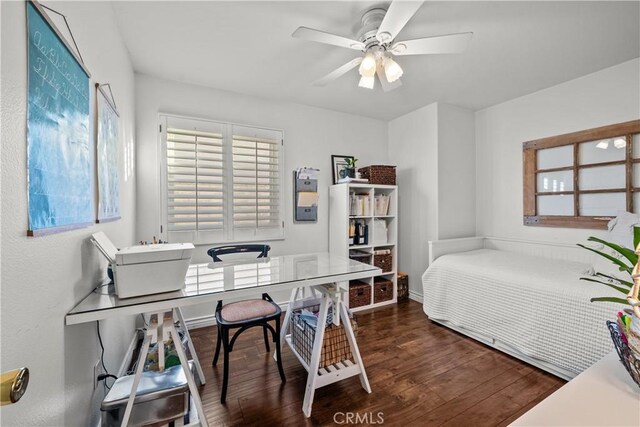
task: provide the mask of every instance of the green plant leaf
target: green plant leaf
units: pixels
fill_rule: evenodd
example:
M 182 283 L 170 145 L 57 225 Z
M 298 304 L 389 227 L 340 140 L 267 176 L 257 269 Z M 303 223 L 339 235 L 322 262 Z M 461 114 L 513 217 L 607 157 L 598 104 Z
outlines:
M 630 288 L 633 286 L 633 283 L 628 281 L 622 280 L 614 276 L 610 276 L 602 273 L 596 272 L 595 275 L 603 277 L 614 280 L 620 283 L 621 284 L 626 286 Z
M 638 246 L 638 245 L 640 242 L 640 227 L 635 227 L 634 225 L 634 251 Z
M 589 237 L 588 240 L 602 244 L 609 247 L 619 253 L 627 259 L 633 265 L 637 264 L 638 260 L 638 256 L 636 255 L 634 250 L 626 248 L 616 244 L 594 237 Z
M 593 252 L 611 261 L 615 264 L 619 266 L 619 271 L 625 271 L 631 274 L 633 267 L 631 267 L 622 261 L 610 255 L 592 248 L 582 244 L 577 244 L 578 246 Z
M 604 282 L 598 280 L 585 277 L 581 277 L 580 280 L 588 281 L 591 282 L 598 283 L 611 288 L 617 291 L 626 295 L 629 291 L 629 289 L 621 288 L 623 287 L 616 286 L 610 283 Z
M 593 302 L 611 302 L 620 303 L 628 305 L 628 301 L 625 299 L 618 298 L 614 297 L 597 297 L 595 298 L 591 298 L 590 301 Z

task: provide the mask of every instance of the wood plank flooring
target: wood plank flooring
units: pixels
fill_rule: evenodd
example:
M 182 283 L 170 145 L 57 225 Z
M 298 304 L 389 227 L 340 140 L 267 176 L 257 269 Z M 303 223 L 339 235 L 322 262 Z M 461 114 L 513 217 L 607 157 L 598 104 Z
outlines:
M 230 357 L 230 379 L 226 405 L 219 403 L 222 376 L 222 362 L 216 367 L 211 366 L 216 336 L 215 327 L 192 330 L 192 337 L 203 367 L 207 383 L 200 390 L 209 424 L 213 426 L 298 426 L 303 425 L 326 426 L 344 422 L 345 416 L 336 413 L 355 413 L 367 418 L 363 424 L 381 424 L 378 413 L 387 426 L 500 426 L 507 425 L 564 384 L 562 380 L 428 320 L 419 303 L 408 301 L 396 305 L 358 314 L 359 333 L 358 340 L 373 392 L 369 395 L 362 389 L 357 376 L 316 391 L 311 418 L 305 419 L 301 410 L 307 374 L 287 346 L 283 351 L 283 363 L 287 380 L 286 384 L 281 384 L 275 362 L 265 351 L 261 329 L 257 328 L 245 332 L 240 336 Z

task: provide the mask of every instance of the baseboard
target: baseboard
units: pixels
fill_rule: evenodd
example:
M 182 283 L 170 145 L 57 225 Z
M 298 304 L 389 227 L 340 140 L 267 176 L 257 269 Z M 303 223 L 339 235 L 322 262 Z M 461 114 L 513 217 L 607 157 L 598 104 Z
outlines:
M 201 316 L 188 319 L 185 319 L 186 326 L 189 330 L 207 327 L 214 326 L 216 325 L 215 313 L 209 315 Z M 278 302 L 278 306 L 279 305 L 284 312 L 288 306 L 288 302 Z
M 410 299 L 418 302 L 421 304 L 423 303 L 423 295 L 417 292 L 410 290 L 409 291 L 409 297 Z

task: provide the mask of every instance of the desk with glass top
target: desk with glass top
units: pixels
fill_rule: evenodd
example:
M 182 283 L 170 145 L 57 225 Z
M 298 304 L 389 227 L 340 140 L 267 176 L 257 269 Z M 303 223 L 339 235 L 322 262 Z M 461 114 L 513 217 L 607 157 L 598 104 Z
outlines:
M 347 310 L 342 298 L 349 281 L 369 277 L 382 271 L 378 268 L 328 253 L 318 253 L 273 257 L 263 260 L 239 263 L 194 264 L 189 267 L 183 290 L 147 296 L 123 299 L 106 291 L 107 287 L 99 286 L 68 313 L 65 319 L 66 325 L 71 325 L 142 313 L 149 314 L 151 319 L 140 353 L 132 389 L 137 390 L 143 367 L 144 358 L 151 344 L 158 342 L 159 362 L 164 360 L 163 342 L 170 337 L 177 343 L 179 339 L 174 323 L 179 320 L 187 339 L 187 343 L 200 381 L 204 384 L 204 376 L 181 312 L 182 307 L 210 302 L 213 308 L 217 300 L 251 297 L 264 293 L 291 290 L 292 294 L 283 325 L 283 331 L 288 331 L 289 315 L 299 297 L 305 295 L 306 290 L 320 295 L 321 304 L 318 325 L 324 324 L 329 306 L 333 305 L 339 316 L 332 316 L 338 325 L 342 320 L 355 360 L 347 363 L 342 371 L 320 372 L 318 368 L 324 331 L 321 327 L 316 334 L 311 362 L 302 364 L 309 373 L 303 408 L 305 416 L 310 416 L 315 389 L 350 376 L 359 375 L 363 387 L 367 392 L 371 391 L 348 317 Z M 186 375 L 200 424 L 207 425 L 198 392 L 184 350 L 179 346 L 175 347 Z M 132 391 L 126 408 L 123 425 L 128 423 L 135 395 Z M 285 333 L 281 340 L 287 342 Z

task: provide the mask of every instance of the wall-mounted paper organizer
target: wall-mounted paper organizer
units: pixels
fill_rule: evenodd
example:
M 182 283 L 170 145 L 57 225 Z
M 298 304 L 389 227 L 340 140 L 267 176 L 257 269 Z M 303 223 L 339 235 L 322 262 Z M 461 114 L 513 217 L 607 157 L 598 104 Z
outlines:
M 294 183 L 294 222 L 317 222 L 318 204 L 318 185 L 317 176 L 318 170 L 310 168 L 300 168 L 293 173 Z

